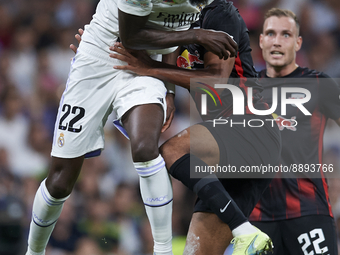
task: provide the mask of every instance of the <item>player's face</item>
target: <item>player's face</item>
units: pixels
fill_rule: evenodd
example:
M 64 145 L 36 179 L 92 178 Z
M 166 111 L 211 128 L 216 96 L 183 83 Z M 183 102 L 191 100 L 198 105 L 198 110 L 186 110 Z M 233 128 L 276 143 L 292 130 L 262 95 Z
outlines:
M 260 37 L 260 45 L 262 52 L 263 57 L 267 64 L 267 69 L 271 67 L 274 68 L 295 67 L 296 63 L 295 62 L 296 52 L 300 49 L 302 42 L 301 36 L 298 36 L 298 31 L 294 19 L 289 17 L 279 17 L 273 16 L 266 19 L 263 28 L 263 32 Z

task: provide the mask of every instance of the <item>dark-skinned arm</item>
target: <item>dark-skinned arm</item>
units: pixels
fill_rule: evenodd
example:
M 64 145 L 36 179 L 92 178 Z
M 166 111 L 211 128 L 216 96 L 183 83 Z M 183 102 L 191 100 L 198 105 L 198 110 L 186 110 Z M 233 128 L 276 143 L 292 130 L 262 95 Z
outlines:
M 202 29 L 192 29 L 185 31 L 169 31 L 157 30 L 145 28 L 145 26 L 149 16 L 138 16 L 126 13 L 118 9 L 119 21 L 120 40 L 126 48 L 137 50 L 149 50 L 162 49 L 182 45 L 192 44 L 195 43 L 204 46 L 209 51 L 215 54 L 220 58 L 226 59 L 229 57 L 235 57 L 237 50 L 237 44 L 226 32 Z
M 230 74 L 235 62 L 235 58 L 230 58 L 226 60 L 221 60 L 214 54 L 208 51 L 204 56 L 204 69 L 199 69 L 195 70 L 187 69 L 180 68 L 176 66 L 162 65 L 155 68 L 151 68 L 148 75 L 163 80 L 170 82 L 188 89 L 193 89 L 190 85 L 190 79 L 195 78 L 199 78 L 215 80 L 219 78 L 223 78 L 227 79 Z
M 121 44 L 117 43 L 115 46 L 110 48 L 112 50 L 120 54 L 110 53 L 111 57 L 119 59 L 128 63 L 128 65 L 122 66 L 116 66 L 113 68 L 124 70 L 129 70 L 141 75 L 154 77 L 165 81 L 170 82 L 188 89 L 190 88 L 190 79 L 195 78 L 205 78 L 214 79 L 223 78 L 227 79 L 231 72 L 235 62 L 235 58 L 230 58 L 227 60 L 221 60 L 214 54 L 208 51 L 204 56 L 204 61 L 205 65 L 204 69 L 193 70 L 180 68 L 176 66 L 158 62 L 153 60 L 144 52 L 139 52 L 138 56 L 133 56 L 123 48 Z

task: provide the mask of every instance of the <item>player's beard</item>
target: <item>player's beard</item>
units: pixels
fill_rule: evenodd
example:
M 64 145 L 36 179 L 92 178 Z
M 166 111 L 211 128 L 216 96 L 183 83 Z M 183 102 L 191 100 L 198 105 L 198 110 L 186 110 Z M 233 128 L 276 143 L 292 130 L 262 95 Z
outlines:
M 189 0 L 190 4 L 194 6 L 198 6 L 202 5 L 205 6 L 208 2 L 208 0 Z

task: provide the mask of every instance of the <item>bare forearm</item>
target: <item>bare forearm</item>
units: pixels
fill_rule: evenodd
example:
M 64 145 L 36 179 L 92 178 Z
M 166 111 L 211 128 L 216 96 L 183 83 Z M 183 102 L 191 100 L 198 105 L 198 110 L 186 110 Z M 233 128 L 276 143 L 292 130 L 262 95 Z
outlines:
M 121 43 L 116 43 L 114 47 L 109 48 L 116 53 L 110 53 L 110 57 L 115 58 L 127 63 L 127 65 L 118 66 L 114 66 L 115 69 L 126 70 L 132 71 L 139 75 L 146 76 L 151 76 L 162 80 L 171 83 L 187 88 L 193 88 L 190 83 L 190 79 L 195 78 L 209 78 L 210 80 L 223 79 L 227 79 L 229 76 L 234 65 L 235 58 L 230 58 L 227 60 L 222 60 L 212 53 L 207 52 L 204 57 L 204 69 L 192 70 L 180 68 L 175 65 L 153 60 L 143 51 L 135 51 L 135 57 L 123 47 Z M 174 63 L 175 57 L 173 61 L 171 55 L 167 61 L 167 62 Z
M 182 31 L 165 31 L 149 29 L 141 29 L 138 33 L 133 36 L 131 36 L 124 41 L 123 40 L 123 45 L 129 48 L 138 50 L 145 49 L 149 50 L 160 49 L 189 44 L 196 43 L 196 35 L 194 30 Z
M 179 67 L 158 62 L 156 67 L 154 64 L 154 68 L 150 69 L 148 75 L 177 85 L 189 89 L 190 87 L 190 79 L 195 78 L 216 78 L 220 76 L 221 70 L 213 68 L 207 68 L 200 70 L 192 70 L 180 68 Z

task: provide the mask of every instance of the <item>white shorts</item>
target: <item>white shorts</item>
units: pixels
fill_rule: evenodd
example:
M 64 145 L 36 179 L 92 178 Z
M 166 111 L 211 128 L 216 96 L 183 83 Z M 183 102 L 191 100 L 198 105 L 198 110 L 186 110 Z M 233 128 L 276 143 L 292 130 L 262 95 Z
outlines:
M 91 51 L 91 47 L 87 47 L 81 44 L 80 49 L 72 61 L 69 76 L 64 93 L 61 98 L 57 117 L 55 125 L 54 136 L 51 155 L 55 157 L 66 158 L 75 158 L 104 148 L 104 133 L 103 128 L 111 112 L 114 111 L 119 119 L 130 109 L 137 105 L 156 103 L 163 105 L 164 115 L 164 122 L 166 117 L 166 89 L 163 82 L 158 79 L 150 77 L 140 76 L 124 71 L 113 69 L 114 65 L 127 64 L 118 60 L 112 59 L 105 53 L 101 54 L 97 51 Z

